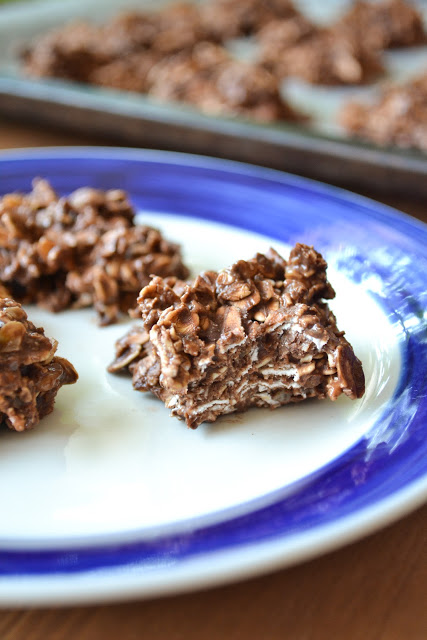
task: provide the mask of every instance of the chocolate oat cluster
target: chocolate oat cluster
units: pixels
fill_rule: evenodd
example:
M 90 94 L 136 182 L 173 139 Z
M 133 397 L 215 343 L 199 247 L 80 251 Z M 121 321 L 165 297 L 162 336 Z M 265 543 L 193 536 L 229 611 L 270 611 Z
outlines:
M 363 39 L 350 34 L 344 34 L 339 30 L 318 28 L 305 18 L 300 16 L 284 21 L 273 21 L 258 33 L 260 48 L 258 62 L 278 77 L 283 78 L 294 76 L 302 79 L 309 83 L 326 85 L 349 84 L 362 84 L 370 81 L 384 70 L 378 51 L 366 47 Z
M 0 198 L 0 281 L 6 285 L 14 298 L 26 303 L 36 303 L 52 311 L 59 311 L 66 308 L 94 306 L 98 312 L 100 324 L 109 324 L 116 321 L 120 311 L 126 311 L 133 306 L 140 288 L 148 283 L 151 275 L 187 277 L 188 271 L 182 262 L 178 246 L 165 240 L 157 229 L 134 224 L 135 213 L 124 192 L 120 190 L 102 191 L 83 187 L 67 197 L 59 198 L 47 181 L 36 179 L 32 193 L 26 194 L 11 193 Z
M 172 3 L 159 10 L 150 12 L 124 12 L 102 25 L 94 25 L 83 22 L 73 23 L 49 32 L 27 47 L 23 53 L 24 68 L 30 75 L 58 77 L 158 95 L 160 80 L 153 82 L 157 75 L 156 64 L 168 62 L 174 55 L 191 56 L 193 48 L 203 43 L 223 43 L 232 38 L 255 34 L 261 46 L 258 58 L 262 64 L 277 72 L 279 78 L 289 75 L 296 75 L 309 82 L 330 84 L 367 82 L 383 68 L 379 56 L 382 49 L 398 46 L 410 46 L 427 42 L 422 17 L 416 8 L 402 0 L 385 0 L 373 3 L 359 0 L 335 23 L 325 28 L 317 26 L 295 8 L 290 0 L 211 0 L 198 5 L 187 3 Z M 182 98 L 191 103 L 191 95 Z M 257 64 L 251 67 L 256 72 Z
M 26 47 L 22 55 L 27 72 L 34 76 L 47 77 L 59 77 L 84 82 L 91 82 L 98 72 L 106 65 L 123 60 L 138 54 L 140 60 L 143 60 L 143 54 L 148 53 L 153 60 L 191 49 L 197 43 L 209 39 L 196 6 L 189 3 L 176 3 L 158 11 L 148 12 L 124 12 L 102 25 L 98 25 L 81 22 L 74 22 L 50 31 L 43 35 L 32 45 Z
M 301 14 L 271 21 L 256 35 L 260 46 L 258 61 L 278 77 L 282 78 L 296 76 L 310 83 L 327 85 L 342 84 L 363 84 L 373 80 L 384 71 L 381 56 L 383 49 L 400 46 L 413 46 L 427 42 L 422 17 L 417 9 L 402 0 L 385 0 L 373 3 L 359 0 L 335 23 L 326 28 L 317 26 Z
M 158 11 L 149 13 L 124 13 L 102 26 L 74 23 L 50 32 L 38 39 L 33 46 L 27 47 L 23 54 L 25 70 L 29 75 L 56 77 L 126 90 L 147 93 L 156 99 L 164 101 L 181 101 L 192 104 L 207 113 L 218 115 L 241 115 L 264 121 L 284 119 L 295 120 L 297 116 L 280 95 L 278 79 L 258 64 L 234 60 L 220 43 L 229 36 L 230 27 L 248 33 L 272 17 L 293 15 L 294 10 L 289 0 L 249 0 L 242 3 L 228 0 L 199 8 L 193 4 L 182 3 L 172 4 Z M 229 29 L 225 32 L 221 27 L 224 18 Z M 231 13 L 236 13 L 236 20 L 230 20 Z
M 138 310 L 143 322 L 142 326 L 135 327 L 116 344 L 116 359 L 109 368 L 110 372 L 128 371 L 132 374 L 134 389 L 142 391 L 150 391 L 160 398 L 175 416 L 185 420 L 189 427 L 195 428 L 204 421 L 212 422 L 221 415 L 245 410 L 253 406 L 274 408 L 309 398 L 336 399 L 342 392 L 354 400 L 364 394 L 364 376 L 361 364 L 342 332 L 338 330 L 335 318 L 325 301 L 334 297 L 334 292 L 326 277 L 326 261 L 311 247 L 297 244 L 286 261 L 272 249 L 266 255 L 258 254 L 250 261 L 241 260 L 221 272 L 203 272 L 191 285 L 172 277 L 165 279 L 156 277 L 142 290 L 138 300 Z
M 291 0 L 212 0 L 200 6 L 202 21 L 210 35 L 220 41 L 232 38 L 254 34 L 271 21 L 277 19 L 287 19 L 294 16 L 298 13 Z
M 78 376 L 72 364 L 64 358 L 55 356 L 58 342 L 45 336 L 43 329 L 37 328 L 28 319 L 26 313 L 19 303 L 10 298 L 2 287 L 0 293 L 0 423 L 4 423 L 13 430 L 22 431 L 32 428 L 46 415 L 52 412 L 56 395 L 62 385 L 75 383 Z
M 308 83 L 326 85 L 359 85 L 371 82 L 384 72 L 382 53 L 388 47 L 420 45 L 427 42 L 421 12 L 404 0 L 381 0 L 375 3 L 358 0 L 334 23 L 324 26 L 316 24 L 298 10 L 290 0 L 207 0 L 201 3 L 173 2 L 158 10 L 123 12 L 104 24 L 73 23 L 49 32 L 27 46 L 22 55 L 25 71 L 32 76 L 61 78 L 146 94 L 163 102 L 182 102 L 193 105 L 204 113 L 217 116 L 241 116 L 263 122 L 282 121 L 304 121 L 308 118 L 289 106 L 281 91 L 281 81 L 295 76 Z M 227 48 L 228 39 L 249 37 L 256 39 L 256 49 L 251 61 L 243 61 L 232 56 Z
M 364 0 L 357 0 L 354 4 L 338 22 L 336 26 L 343 34 L 348 34 L 364 42 L 367 49 L 372 50 L 380 50 L 394 47 L 411 46 L 426 43 L 427 41 L 421 14 L 414 6 L 404 0 L 384 0 L 377 2 L 368 2 Z
M 283 119 L 288 120 L 299 120 L 303 118 L 287 105 L 280 96 L 277 80 L 268 70 L 257 64 L 232 59 L 222 47 L 209 43 L 200 43 L 189 53 L 177 55 L 158 63 L 148 74 L 151 95 L 166 101 L 175 100 L 193 103 L 206 113 L 217 115 L 230 115 L 237 114 L 266 122 Z
M 351 102 L 344 106 L 340 114 L 341 123 L 349 133 L 359 138 L 370 141 L 383 146 L 395 144 L 402 147 L 416 147 L 427 152 L 427 73 L 415 79 L 400 85 L 392 85 L 384 89 L 377 102 L 373 104 L 366 104 Z

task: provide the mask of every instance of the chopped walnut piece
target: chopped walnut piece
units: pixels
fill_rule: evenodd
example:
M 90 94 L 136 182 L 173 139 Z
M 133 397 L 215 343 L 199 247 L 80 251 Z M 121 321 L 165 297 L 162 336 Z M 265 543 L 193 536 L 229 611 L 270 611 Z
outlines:
M 53 410 L 56 395 L 62 385 L 75 383 L 78 376 L 69 360 L 55 356 L 58 342 L 45 336 L 43 329 L 37 328 L 28 320 L 27 315 L 21 305 L 9 297 L 1 297 L 0 302 L 0 422 L 4 422 L 8 427 L 17 431 L 22 431 L 34 427 L 42 418 Z
M 151 275 L 187 277 L 188 271 L 182 262 L 178 246 L 166 241 L 156 229 L 134 223 L 134 211 L 125 193 L 118 189 L 103 191 L 86 187 L 78 189 L 66 198 L 59 198 L 46 180 L 36 180 L 31 194 L 8 194 L 0 198 L 0 280 L 10 289 L 12 296 L 23 302 L 34 302 L 52 311 L 58 311 L 72 306 L 77 307 L 94 306 L 98 310 L 101 324 L 116 322 L 119 311 L 134 307 L 138 291 L 148 282 Z
M 128 371 L 132 374 L 134 389 L 142 391 L 150 391 L 160 398 L 174 415 L 185 420 L 188 426 L 195 428 L 204 421 L 212 422 L 221 415 L 245 410 L 253 406 L 274 408 L 308 398 L 335 399 L 343 393 L 353 399 L 362 397 L 364 390 L 364 378 L 362 366 L 342 332 L 338 330 L 335 318 L 325 301 L 336 295 L 326 277 L 326 261 L 311 247 L 297 244 L 286 261 L 272 249 L 266 255 L 258 254 L 250 261 L 241 260 L 220 272 L 201 273 L 191 285 L 173 278 L 165 279 L 156 276 L 141 292 L 137 302 L 143 324 L 135 327 L 116 344 L 116 359 L 109 368 L 110 372 Z

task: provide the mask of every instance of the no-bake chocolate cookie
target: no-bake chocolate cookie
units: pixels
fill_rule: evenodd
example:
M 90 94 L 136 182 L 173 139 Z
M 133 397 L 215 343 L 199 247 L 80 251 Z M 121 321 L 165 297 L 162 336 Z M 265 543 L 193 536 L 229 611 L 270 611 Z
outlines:
M 46 180 L 35 180 L 32 193 L 27 194 L 11 193 L 0 198 L 0 281 L 6 285 L 14 298 L 26 303 L 34 302 L 54 312 L 70 307 L 85 307 L 93 305 L 98 311 L 101 325 L 116 321 L 120 310 L 126 311 L 135 304 L 138 292 L 150 279 L 151 275 L 187 277 L 188 271 L 182 262 L 178 246 L 165 240 L 158 230 L 134 223 L 135 213 L 123 190 L 104 191 L 83 187 L 66 197 L 59 197 Z
M 109 368 L 110 372 L 131 371 L 135 390 L 152 392 L 162 400 L 174 416 L 184 419 L 189 427 L 195 428 L 204 421 L 212 422 L 222 415 L 256 406 L 273 408 L 310 398 L 335 399 L 343 393 L 354 400 L 364 394 L 364 377 L 362 366 L 342 332 L 337 328 L 336 321 L 326 302 L 336 295 L 326 277 L 326 262 L 313 248 L 298 244 L 291 252 L 287 262 L 273 250 L 247 261 L 241 260 L 223 271 L 201 273 L 191 285 L 173 278 L 165 279 L 156 277 L 142 290 L 138 300 L 138 310 L 144 324 L 134 328 L 116 344 L 116 359 Z
M 72 364 L 64 358 L 56 357 L 57 342 L 45 336 L 42 328 L 37 328 L 28 320 L 27 315 L 21 305 L 8 296 L 2 287 L 0 291 L 0 422 L 17 431 L 22 431 L 32 428 L 46 415 L 52 412 L 56 395 L 62 385 L 75 383 L 78 376 Z
M 139 52 L 135 52 L 120 58 L 116 58 L 102 65 L 96 67 L 90 74 L 88 78 L 88 82 L 99 85 L 112 88 L 141 93 L 146 93 L 150 87 L 148 80 L 148 76 L 151 70 L 162 58 L 157 51 L 144 50 Z
M 381 60 L 377 51 L 368 49 L 362 39 L 330 29 L 320 29 L 301 16 L 282 21 L 275 21 L 268 24 L 258 35 L 260 48 L 258 62 L 280 79 L 291 76 L 298 77 L 309 83 L 329 85 L 344 84 L 361 84 L 371 81 L 383 71 Z
M 25 47 L 22 56 L 25 70 L 29 75 L 43 77 L 55 77 L 84 82 L 94 82 L 100 73 L 105 78 L 106 71 L 99 71 L 105 66 L 114 63 L 126 62 L 136 54 L 146 63 L 143 52 L 149 52 L 157 58 L 188 50 L 198 42 L 210 39 L 209 33 L 203 26 L 198 8 L 194 4 L 174 3 L 158 11 L 148 12 L 123 12 L 101 26 L 80 21 L 68 24 L 49 31 Z M 117 70 L 114 75 L 117 79 Z
M 372 104 L 366 104 L 351 102 L 344 106 L 339 117 L 341 123 L 351 135 L 383 146 L 396 145 L 402 147 L 413 147 L 427 151 L 427 73 L 416 79 L 400 85 L 392 85 L 386 88 L 376 103 Z
M 201 16 L 206 29 L 211 36 L 221 41 L 228 39 L 252 34 L 256 32 L 272 20 L 279 18 L 288 18 L 298 14 L 291 0 L 212 0 L 201 5 Z
M 179 101 L 191 104 L 208 114 L 229 116 L 240 115 L 262 121 L 291 120 L 306 119 L 288 106 L 280 94 L 278 80 L 265 68 L 257 64 L 233 59 L 224 47 L 219 44 L 231 36 L 256 31 L 273 18 L 285 18 L 297 14 L 290 0 L 222 0 L 207 4 L 173 3 L 157 11 L 122 13 L 101 25 L 78 22 L 50 31 L 26 47 L 22 55 L 25 72 L 31 76 L 60 78 L 124 90 L 148 94 L 163 101 Z
M 336 23 L 335 27 L 338 33 L 347 34 L 363 43 L 368 50 L 380 50 L 395 47 L 419 45 L 427 41 L 421 14 L 414 5 L 404 0 L 385 0 L 378 2 L 367 2 L 363 0 L 357 0 L 343 17 Z
M 201 3 L 173 2 L 155 11 L 129 11 L 121 13 L 100 25 L 78 22 L 51 30 L 26 46 L 22 54 L 24 71 L 32 76 L 61 78 L 150 95 L 163 101 L 179 101 L 188 103 L 208 114 L 220 116 L 242 116 L 261 121 L 305 121 L 304 113 L 299 114 L 282 99 L 279 82 L 284 78 L 297 77 L 311 84 L 337 85 L 362 84 L 374 81 L 384 70 L 380 54 L 384 48 L 415 45 L 427 42 L 422 16 L 415 6 L 402 0 L 383 0 L 379 2 L 358 1 L 336 22 L 321 28 L 298 11 L 290 0 L 211 0 Z M 232 59 L 222 44 L 231 38 L 256 35 L 258 50 L 253 63 Z
M 149 94 L 163 101 L 181 101 L 192 104 L 207 114 L 232 116 L 238 114 L 261 121 L 292 120 L 301 120 L 302 116 L 294 111 L 281 96 L 277 79 L 266 69 L 258 64 L 232 59 L 223 47 L 209 43 L 200 43 L 188 54 L 181 54 L 162 61 L 153 67 L 148 75 Z

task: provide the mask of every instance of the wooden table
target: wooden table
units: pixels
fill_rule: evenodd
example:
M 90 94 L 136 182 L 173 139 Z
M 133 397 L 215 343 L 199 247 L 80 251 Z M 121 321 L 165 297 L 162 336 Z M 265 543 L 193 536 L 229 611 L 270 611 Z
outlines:
M 399 522 L 362 541 L 302 565 L 242 583 L 197 593 L 155 600 L 108 606 L 6 611 L 0 611 L 0 640 L 139 640 L 205 640 L 259 640 L 427 640 L 427 505 Z M 105 142 L 22 126 L 0 120 L 0 148 L 73 144 L 109 144 Z M 427 205 L 412 201 L 409 196 L 404 200 L 379 198 L 427 222 Z

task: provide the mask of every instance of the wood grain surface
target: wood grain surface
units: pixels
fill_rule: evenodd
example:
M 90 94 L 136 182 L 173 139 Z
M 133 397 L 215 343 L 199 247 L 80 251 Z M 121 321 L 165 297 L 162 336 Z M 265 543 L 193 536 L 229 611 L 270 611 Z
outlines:
M 0 640 L 146 640 L 277 640 L 427 640 L 427 505 L 399 522 L 359 542 L 302 565 L 241 583 L 201 592 L 154 600 L 107 606 L 0 611 Z M 24 126 L 0 120 L 0 148 L 80 144 L 109 144 L 109 140 L 97 140 Z M 427 222 L 427 204 L 414 201 L 409 193 L 407 198 L 380 199 Z

